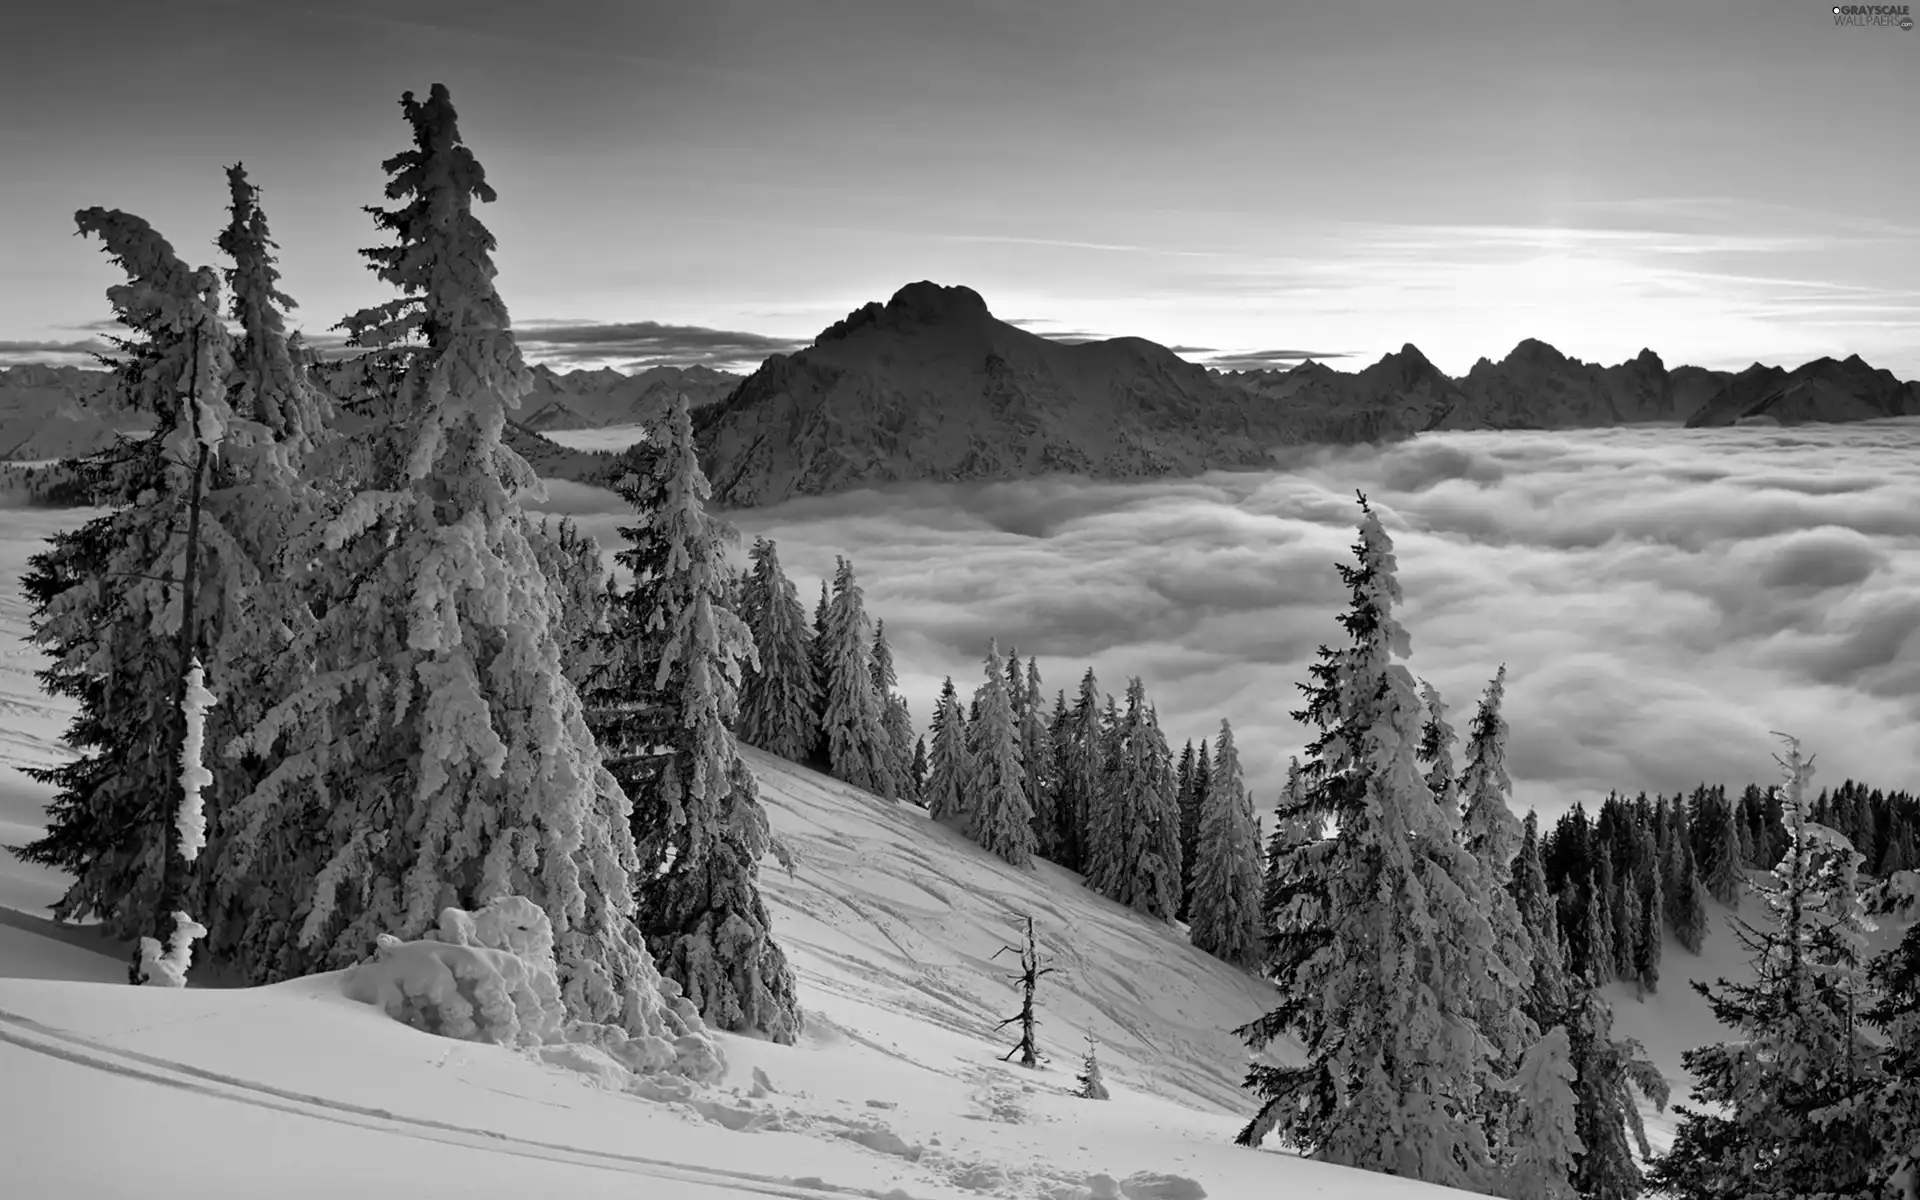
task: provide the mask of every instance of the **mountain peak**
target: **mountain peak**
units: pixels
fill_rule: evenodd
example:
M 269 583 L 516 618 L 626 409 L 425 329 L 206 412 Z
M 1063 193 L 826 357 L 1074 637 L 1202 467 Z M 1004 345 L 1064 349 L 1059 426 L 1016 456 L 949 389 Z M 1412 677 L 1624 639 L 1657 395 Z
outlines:
M 992 319 L 984 298 L 972 289 L 962 285 L 946 286 L 923 280 L 908 284 L 897 291 L 885 306 L 885 314 L 889 317 L 908 322 L 931 324 Z
M 1521 340 L 1508 355 L 1508 361 L 1555 362 L 1565 361 L 1565 356 L 1550 344 L 1535 338 L 1529 337 Z

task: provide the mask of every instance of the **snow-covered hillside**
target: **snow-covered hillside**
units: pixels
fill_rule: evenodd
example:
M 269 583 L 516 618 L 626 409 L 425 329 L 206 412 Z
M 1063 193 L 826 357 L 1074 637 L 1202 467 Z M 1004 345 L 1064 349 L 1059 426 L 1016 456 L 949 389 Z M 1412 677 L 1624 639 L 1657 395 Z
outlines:
M 323 1197 L 372 1184 L 420 1195 L 1028 1197 L 1341 1196 L 1418 1198 L 1462 1194 L 1231 1145 L 1250 1107 L 1237 1088 L 1245 1055 L 1228 1030 L 1263 1011 L 1271 989 L 1188 946 L 1182 933 L 1100 899 L 1056 866 L 1017 871 L 907 806 L 895 806 L 798 767 L 749 751 L 773 827 L 795 858 L 792 878 L 768 858 L 763 877 L 779 936 L 799 973 L 808 1030 L 793 1048 L 718 1034 L 731 1063 L 726 1081 L 709 1091 L 645 1099 L 515 1050 L 434 1038 L 343 998 L 334 975 L 252 990 L 127 988 L 124 951 L 79 929 L 52 928 L 41 914 L 63 888 L 55 874 L 0 858 L 0 1192 L 25 1196 Z M 0 839 L 15 845 L 37 833 L 47 792 L 18 770 L 55 761 L 66 710 L 38 692 L 18 582 L 27 557 L 47 534 L 87 511 L 8 513 L 0 561 Z M 1019 1006 L 1000 948 L 1027 912 L 1059 972 L 1043 980 L 1039 999 L 1045 1068 L 1035 1073 L 998 1061 L 1010 1038 L 992 1027 Z M 1071 1098 L 1084 1032 L 1097 1037 L 1111 1102 Z M 215 1139 L 218 1152 L 179 1152 Z

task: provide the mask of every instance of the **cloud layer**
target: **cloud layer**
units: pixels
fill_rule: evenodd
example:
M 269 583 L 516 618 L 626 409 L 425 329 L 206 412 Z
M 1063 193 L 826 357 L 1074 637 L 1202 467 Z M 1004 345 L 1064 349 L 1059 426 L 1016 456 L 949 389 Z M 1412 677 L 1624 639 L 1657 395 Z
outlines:
M 1705 780 L 1736 785 L 1773 778 L 1771 729 L 1795 733 L 1817 757 L 1820 783 L 1852 777 L 1893 789 L 1920 783 L 1920 421 L 1839 427 L 1692 431 L 1649 427 L 1560 433 L 1449 433 L 1390 447 L 1294 449 L 1277 472 L 1123 485 L 1059 479 L 979 486 L 920 486 L 801 501 L 736 515 L 745 535 L 773 536 L 809 607 L 837 552 L 852 555 L 872 613 L 885 618 L 916 719 L 924 720 L 943 674 L 971 688 L 988 637 L 1038 656 L 1047 689 L 1070 688 L 1089 664 L 1116 695 L 1130 674 L 1142 675 L 1175 744 L 1232 720 L 1249 775 L 1264 808 L 1306 735 L 1290 717 L 1316 646 L 1340 639 L 1336 618 L 1347 600 L 1333 564 L 1351 560 L 1359 489 L 1377 506 L 1396 541 L 1415 673 L 1438 686 L 1463 730 L 1485 681 L 1505 662 L 1516 805 L 1552 814 L 1613 789 L 1675 792 Z M 610 548 L 619 514 L 604 492 L 559 488 L 550 507 L 573 511 Z

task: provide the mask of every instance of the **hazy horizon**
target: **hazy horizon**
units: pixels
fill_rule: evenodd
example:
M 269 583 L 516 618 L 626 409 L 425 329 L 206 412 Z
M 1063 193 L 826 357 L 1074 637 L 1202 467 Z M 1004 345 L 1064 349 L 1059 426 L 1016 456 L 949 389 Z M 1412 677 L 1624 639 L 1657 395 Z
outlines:
M 919 278 L 973 286 L 1000 315 L 1048 337 L 1139 335 L 1211 364 L 1288 364 L 1307 351 L 1349 370 L 1411 341 L 1451 375 L 1533 336 L 1587 361 L 1615 363 L 1649 347 L 1667 361 L 1724 369 L 1856 354 L 1905 378 L 1919 377 L 1920 159 L 1898 152 L 1920 107 L 1920 31 L 1834 26 L 1829 6 L 1797 0 L 1636 1 L 1543 9 L 1514 0 L 1358 0 L 1334 6 L 1222 0 L 1170 7 L 1129 0 L 975 0 L 934 7 L 823 0 L 802 9 L 758 0 L 713 0 L 693 7 L 579 2 L 530 8 L 483 0 L 425 18 L 366 1 L 192 0 L 164 7 L 105 0 L 83 7 L 40 6 L 10 18 L 18 56 L 0 82 L 0 249 L 0 362 L 73 358 L 99 337 L 115 272 L 95 243 L 71 236 L 73 210 L 99 204 L 145 215 L 192 261 L 214 263 L 227 163 L 244 161 L 263 194 L 300 324 L 311 337 L 386 292 L 353 251 L 377 241 L 361 206 L 381 202 L 381 161 L 406 145 L 397 96 L 445 81 L 500 200 L 483 213 L 499 240 L 500 286 L 532 355 L 566 365 L 702 363 L 739 369 L 803 342 L 851 310 Z
M 1429 434 L 1386 446 L 1284 448 L 1276 470 L 1118 483 L 1061 477 L 981 485 L 899 485 L 727 514 L 744 537 L 771 536 L 809 611 L 836 554 L 853 560 L 871 617 L 885 619 L 904 692 L 922 729 L 944 675 L 970 694 L 989 638 L 1038 658 L 1048 699 L 1093 665 L 1104 690 L 1120 696 L 1127 676 L 1142 675 L 1174 749 L 1231 718 L 1250 786 L 1268 808 L 1307 732 L 1291 719 L 1316 646 L 1344 644 L 1336 619 L 1348 600 L 1333 564 L 1350 561 L 1363 490 L 1395 540 L 1413 673 L 1437 685 L 1462 738 L 1484 687 L 1504 662 L 1514 805 L 1549 817 L 1612 790 L 1670 792 L 1775 779 L 1773 730 L 1794 733 L 1817 758 L 1816 788 L 1851 777 L 1887 789 L 1920 790 L 1920 642 L 1920 417 L 1848 425 L 1690 430 L 1665 427 Z M 550 481 L 550 500 L 529 509 L 569 514 L 611 551 L 624 506 L 610 491 Z

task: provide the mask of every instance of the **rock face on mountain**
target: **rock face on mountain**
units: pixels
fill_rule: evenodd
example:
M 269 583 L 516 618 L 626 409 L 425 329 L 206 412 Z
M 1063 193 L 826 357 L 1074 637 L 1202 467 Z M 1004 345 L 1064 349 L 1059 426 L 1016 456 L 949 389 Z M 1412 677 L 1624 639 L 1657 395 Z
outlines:
M 1370 404 L 1364 391 L 1309 401 L 1287 394 L 1260 394 L 1139 338 L 1122 338 L 1068 345 L 1043 338 L 996 319 L 977 292 L 922 281 L 903 288 L 886 304 L 870 303 L 828 329 L 805 351 L 770 358 L 726 400 L 695 415 L 695 427 L 717 502 L 745 507 L 891 481 L 1009 479 L 1059 471 L 1114 479 L 1265 465 L 1275 444 L 1403 436 L 1411 432 L 1392 407 Z
M 1920 382 L 1901 382 L 1889 372 L 1872 368 L 1856 355 L 1840 361 L 1827 357 L 1810 362 L 1793 371 L 1757 364 L 1730 378 L 1686 423 L 1689 428 L 1725 426 L 1764 419 L 1781 424 L 1855 421 L 1920 414 Z

